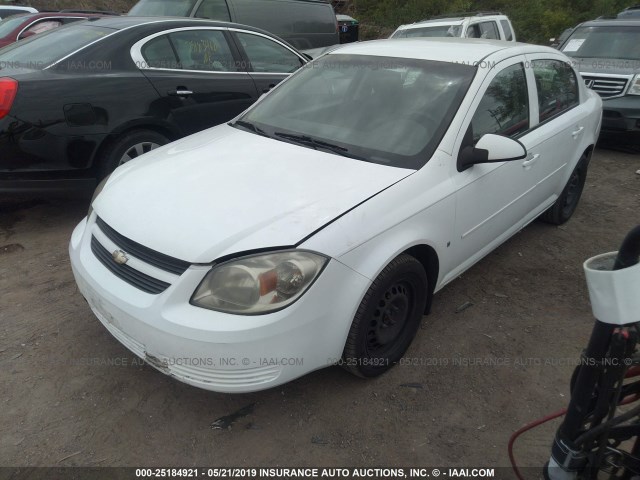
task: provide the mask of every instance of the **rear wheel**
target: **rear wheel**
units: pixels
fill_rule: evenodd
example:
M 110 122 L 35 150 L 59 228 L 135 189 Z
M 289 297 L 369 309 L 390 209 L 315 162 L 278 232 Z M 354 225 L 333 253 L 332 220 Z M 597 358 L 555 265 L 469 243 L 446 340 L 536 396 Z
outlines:
M 383 373 L 394 365 L 405 353 L 417 331 L 425 308 L 428 284 L 427 276 L 421 263 L 410 255 L 402 254 L 392 261 L 380 274 L 372 284 L 365 295 L 355 315 L 343 353 L 343 366 L 353 374 L 364 377 L 374 377 Z
M 570 219 L 578 205 L 585 184 L 588 165 L 587 157 L 583 155 L 577 164 L 570 177 L 564 189 L 554 204 L 539 217 L 545 222 L 557 225 L 561 225 Z
M 157 132 L 150 130 L 145 130 L 141 129 L 131 131 L 116 137 L 103 151 L 99 160 L 99 179 L 103 178 L 112 172 L 119 166 L 165 144 L 169 143 L 169 139 Z

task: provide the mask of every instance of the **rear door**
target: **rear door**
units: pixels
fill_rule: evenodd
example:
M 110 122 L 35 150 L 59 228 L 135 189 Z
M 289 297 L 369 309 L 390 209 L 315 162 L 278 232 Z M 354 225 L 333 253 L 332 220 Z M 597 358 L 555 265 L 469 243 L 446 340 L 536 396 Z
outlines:
M 570 170 L 582 153 L 581 148 L 589 109 L 587 105 L 580 103 L 578 79 L 572 67 L 560 58 L 552 58 L 547 54 L 526 55 L 530 66 L 527 72 L 532 83 L 536 86 L 533 104 L 537 117 L 536 134 L 536 144 L 531 146 L 538 155 L 530 167 L 537 180 L 537 195 L 541 202 L 552 203 L 562 189 Z
M 243 111 L 257 99 L 259 95 L 253 80 L 242 67 L 242 61 L 234 44 L 225 28 L 206 27 L 190 27 L 176 29 L 155 34 L 136 43 L 132 48 L 132 57 L 145 76 L 149 79 L 161 97 L 155 106 L 156 112 L 178 126 L 185 136 L 222 123 L 231 119 Z
M 306 61 L 303 57 L 285 44 L 271 37 L 255 32 L 236 29 L 229 29 L 240 52 L 246 60 L 246 68 L 255 83 L 259 94 L 266 93 L 284 79 L 304 65 Z

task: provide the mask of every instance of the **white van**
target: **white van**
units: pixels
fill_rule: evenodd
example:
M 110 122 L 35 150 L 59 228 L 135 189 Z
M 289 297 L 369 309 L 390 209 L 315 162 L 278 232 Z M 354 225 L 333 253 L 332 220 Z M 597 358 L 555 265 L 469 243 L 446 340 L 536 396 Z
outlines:
M 298 49 L 307 49 L 339 44 L 339 35 L 337 19 L 331 3 L 327 0 L 141 0 L 130 10 L 129 15 L 144 16 L 173 16 L 192 17 L 234 22 L 252 26 L 266 30 L 280 37 Z
M 513 27 L 508 17 L 498 12 L 474 12 L 442 16 L 410 24 L 400 26 L 389 38 L 430 37 L 454 37 L 496 39 L 516 42 L 516 38 Z

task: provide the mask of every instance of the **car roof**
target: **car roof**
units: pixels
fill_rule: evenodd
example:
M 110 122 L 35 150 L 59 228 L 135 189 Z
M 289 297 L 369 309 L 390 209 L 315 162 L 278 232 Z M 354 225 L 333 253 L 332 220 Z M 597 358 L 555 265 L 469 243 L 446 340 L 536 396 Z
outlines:
M 229 22 L 183 17 L 142 17 L 125 15 L 123 16 L 102 16 L 92 15 L 92 17 L 100 17 L 92 20 L 92 25 L 119 30 L 136 27 L 144 27 L 165 25 L 168 28 L 176 28 L 192 26 L 227 27 L 253 31 L 273 35 L 263 30 L 253 27 Z
M 454 63 L 472 64 L 483 61 L 488 57 L 493 56 L 496 61 L 516 55 L 530 53 L 549 53 L 558 54 L 558 50 L 548 47 L 523 43 L 494 40 L 458 38 L 403 38 L 398 39 L 376 40 L 371 41 L 346 44 L 339 49 L 327 54 L 330 55 L 348 54 L 420 59 Z
M 594 26 L 635 26 L 640 26 L 640 19 L 622 18 L 617 18 L 613 19 L 600 19 L 588 21 L 581 24 L 578 26 L 585 26 L 589 27 Z
M 75 13 L 69 13 L 57 11 L 51 12 L 26 13 L 14 15 L 10 18 L 21 18 L 24 20 L 29 20 L 50 17 L 81 18 L 100 17 L 101 14 Z

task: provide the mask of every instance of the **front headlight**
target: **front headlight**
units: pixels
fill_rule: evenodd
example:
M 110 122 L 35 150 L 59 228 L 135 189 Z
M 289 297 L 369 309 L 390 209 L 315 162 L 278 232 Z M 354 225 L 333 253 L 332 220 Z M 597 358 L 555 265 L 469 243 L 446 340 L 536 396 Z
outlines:
M 207 274 L 192 296 L 191 303 L 200 307 L 229 313 L 249 315 L 269 313 L 283 308 L 293 303 L 308 289 L 327 263 L 328 258 L 322 255 L 306 251 L 291 250 L 282 252 L 249 256 L 233 260 L 214 266 Z
M 628 91 L 627 94 L 632 95 L 640 95 L 640 73 L 633 78 L 633 79 L 630 86 Z
M 95 189 L 90 202 L 87 215 L 87 219 L 89 219 L 90 218 L 93 211 L 93 203 L 94 201 L 103 189 L 108 180 L 110 176 L 110 174 L 109 174 L 99 183 Z

